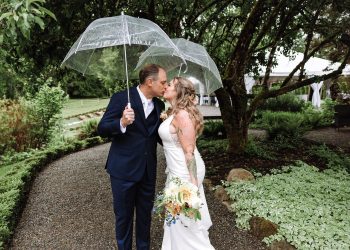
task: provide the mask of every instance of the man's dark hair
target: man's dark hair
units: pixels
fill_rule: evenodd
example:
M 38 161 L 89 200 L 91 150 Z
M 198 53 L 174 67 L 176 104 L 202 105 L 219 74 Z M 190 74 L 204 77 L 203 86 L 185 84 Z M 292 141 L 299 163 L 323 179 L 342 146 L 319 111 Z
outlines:
M 150 65 L 146 65 L 141 71 L 140 69 L 139 76 L 140 84 L 143 84 L 148 77 L 152 77 L 155 80 L 159 79 L 158 78 L 159 69 L 163 69 L 164 71 L 164 68 L 156 64 L 148 64 Z

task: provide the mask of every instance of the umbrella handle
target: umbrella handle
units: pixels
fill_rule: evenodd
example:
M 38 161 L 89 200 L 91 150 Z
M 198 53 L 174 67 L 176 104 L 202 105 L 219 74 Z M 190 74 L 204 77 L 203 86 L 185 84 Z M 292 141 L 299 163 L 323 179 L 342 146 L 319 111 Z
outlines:
M 184 65 L 182 62 L 179 68 L 178 75 L 179 77 L 181 72 L 182 66 Z M 185 64 L 186 68 L 183 72 L 184 73 L 186 73 L 188 68 L 187 64 Z
M 131 103 L 129 101 L 127 105 L 128 109 L 131 109 Z

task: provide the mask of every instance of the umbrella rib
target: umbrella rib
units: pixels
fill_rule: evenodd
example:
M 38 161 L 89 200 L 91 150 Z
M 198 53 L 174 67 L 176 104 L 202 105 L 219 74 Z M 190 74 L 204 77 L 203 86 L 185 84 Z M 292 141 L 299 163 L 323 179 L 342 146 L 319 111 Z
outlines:
M 122 15 L 122 22 L 123 28 L 123 32 L 125 31 L 124 39 L 126 36 L 127 38 L 128 41 L 127 41 L 130 46 L 131 43 L 130 38 L 130 34 L 128 28 L 127 21 L 126 23 L 125 17 L 126 16 Z M 124 43 L 125 45 L 125 42 Z

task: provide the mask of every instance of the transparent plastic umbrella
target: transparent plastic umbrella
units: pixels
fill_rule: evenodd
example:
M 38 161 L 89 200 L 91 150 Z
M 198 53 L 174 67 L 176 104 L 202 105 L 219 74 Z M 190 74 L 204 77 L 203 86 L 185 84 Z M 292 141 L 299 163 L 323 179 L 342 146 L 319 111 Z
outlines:
M 126 80 L 128 93 L 128 101 L 130 104 L 129 91 L 129 79 L 137 79 L 139 74 L 134 70 L 139 60 L 139 56 L 151 45 L 155 48 L 162 48 L 171 51 L 181 58 L 178 48 L 175 45 L 162 29 L 158 25 L 151 21 L 146 19 L 131 17 L 122 13 L 122 15 L 97 19 L 90 24 L 73 45 L 60 66 L 71 68 L 87 75 L 104 75 L 108 74 L 112 79 L 117 79 Z
M 216 65 L 204 47 L 201 45 L 182 38 L 175 38 L 170 40 L 172 40 L 179 50 L 181 54 L 180 55 L 164 47 L 158 48 L 154 46 L 150 46 L 140 57 L 137 68 L 139 68 L 148 63 L 156 63 L 162 65 L 167 71 L 169 77 L 182 76 L 189 78 L 194 82 L 196 90 L 202 94 L 210 94 L 223 86 L 219 71 Z M 185 58 L 186 64 L 182 63 Z M 196 86 L 198 84 L 202 84 L 202 86 Z M 197 80 L 193 80 L 194 77 Z

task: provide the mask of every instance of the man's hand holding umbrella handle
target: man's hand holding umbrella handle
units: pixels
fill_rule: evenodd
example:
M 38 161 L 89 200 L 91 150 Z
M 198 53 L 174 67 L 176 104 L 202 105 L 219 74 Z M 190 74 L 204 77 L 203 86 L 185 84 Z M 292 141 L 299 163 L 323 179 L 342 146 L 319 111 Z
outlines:
M 128 125 L 132 124 L 135 119 L 134 109 L 133 111 L 133 109 L 128 107 L 129 106 L 126 106 L 123 112 L 123 115 L 121 119 L 121 123 L 123 127 L 127 127 Z

